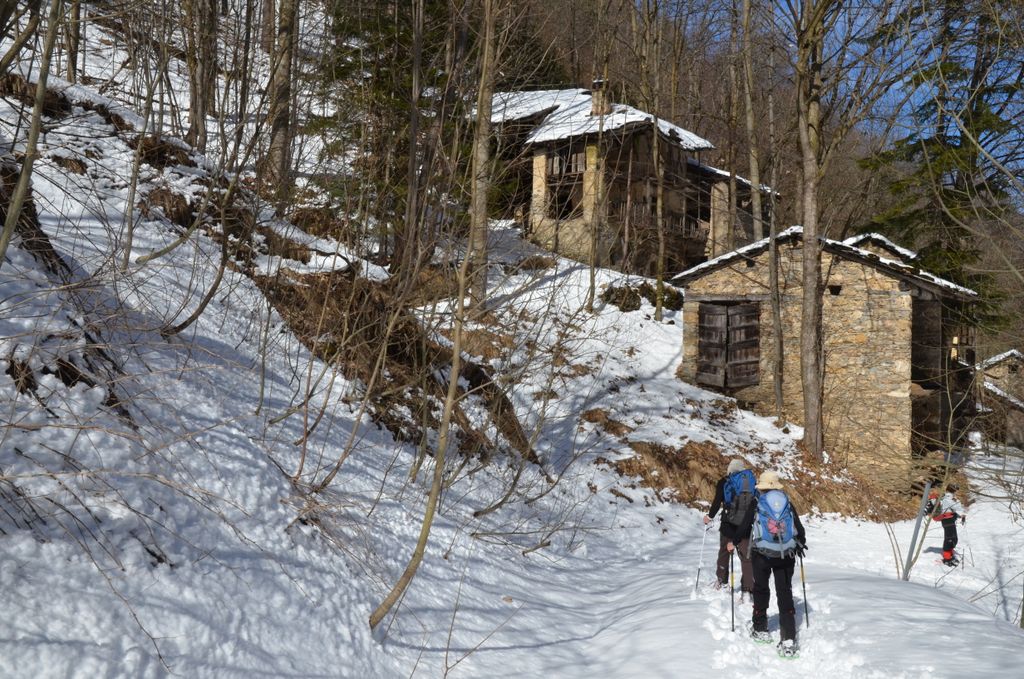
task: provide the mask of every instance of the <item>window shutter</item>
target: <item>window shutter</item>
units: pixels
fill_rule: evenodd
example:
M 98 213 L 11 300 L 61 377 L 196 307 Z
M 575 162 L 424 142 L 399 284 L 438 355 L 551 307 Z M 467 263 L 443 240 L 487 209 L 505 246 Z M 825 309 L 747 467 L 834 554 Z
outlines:
M 728 317 L 727 356 L 726 385 L 731 388 L 755 385 L 759 383 L 760 338 L 759 331 L 759 304 L 741 304 L 727 307 Z
M 726 383 L 727 344 L 728 338 L 728 307 L 720 305 L 701 303 L 699 308 L 697 370 L 696 379 L 697 383 L 724 388 Z

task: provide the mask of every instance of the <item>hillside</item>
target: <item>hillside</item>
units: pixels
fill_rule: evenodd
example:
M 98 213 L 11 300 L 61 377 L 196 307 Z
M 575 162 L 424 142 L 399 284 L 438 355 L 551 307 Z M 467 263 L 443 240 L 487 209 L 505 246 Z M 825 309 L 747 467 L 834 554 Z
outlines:
M 439 404 L 435 386 L 416 387 L 393 361 L 376 372 L 364 351 L 336 352 L 333 322 L 368 318 L 373 303 L 387 309 L 389 271 L 327 235 L 306 232 L 242 186 L 231 208 L 189 229 L 209 187 L 228 192 L 234 177 L 174 135 L 148 136 L 138 113 L 115 93 L 53 79 L 29 206 L 0 267 L 0 599 L 0 675 L 15 677 L 490 677 L 515 676 L 596 677 L 763 676 L 904 677 L 1013 676 L 1024 644 L 1019 620 L 1024 537 L 1015 517 L 982 470 L 1000 460 L 976 459 L 978 497 L 962 539 L 969 562 L 952 573 L 931 561 L 938 540 L 933 529 L 910 584 L 897 581 L 888 530 L 905 549 L 911 522 L 875 523 L 834 514 L 831 487 L 847 506 L 856 499 L 855 481 L 838 471 L 804 465 L 797 443 L 800 430 L 737 408 L 735 402 L 677 380 L 681 329 L 675 311 L 656 322 L 648 299 L 629 312 L 599 297 L 594 313 L 585 311 L 588 267 L 535 249 L 510 222 L 491 223 L 488 315 L 468 328 L 467 362 L 492 373 L 502 392 L 464 398 L 440 507 L 423 563 L 396 612 L 372 633 L 367 618 L 401 572 L 414 548 L 433 469 Z M 703 534 L 699 501 L 710 499 L 715 479 L 733 455 L 786 477 L 808 518 L 807 611 L 803 658 L 788 664 L 743 637 L 750 604 L 737 604 L 733 636 L 728 592 L 710 589 L 715 533 Z M 451 299 L 443 283 L 402 312 L 419 325 L 402 339 L 428 344 L 434 361 L 450 347 Z M 19 141 L 27 91 L 10 83 L 0 104 L 0 139 Z M 303 290 L 322 303 L 321 285 L 361 304 L 317 319 L 295 312 Z M 599 269 L 597 295 L 649 281 Z M 454 240 L 432 262 L 435 272 L 449 271 L 465 246 Z M 4 162 L 5 204 L 18 171 L 20 140 Z M 443 365 L 414 376 L 445 384 Z M 86 53 L 103 62 L 101 38 Z

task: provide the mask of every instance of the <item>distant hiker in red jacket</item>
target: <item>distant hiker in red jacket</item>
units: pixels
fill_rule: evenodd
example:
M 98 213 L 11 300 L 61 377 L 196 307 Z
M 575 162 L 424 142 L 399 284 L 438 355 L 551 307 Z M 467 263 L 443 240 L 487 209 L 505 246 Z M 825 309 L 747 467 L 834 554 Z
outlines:
M 731 542 L 740 548 L 736 552 L 740 556 L 741 574 L 741 592 L 753 592 L 753 573 L 751 569 L 748 547 L 749 533 L 749 526 L 744 530 L 738 529 L 746 514 L 748 507 L 756 504 L 756 480 L 753 473 L 741 459 L 734 459 L 729 463 L 726 475 L 717 482 L 714 498 L 708 514 L 703 519 L 706 526 L 722 508 L 722 515 L 720 526 L 720 543 L 716 571 L 717 578 L 716 589 L 729 583 L 730 554 L 727 545 Z
M 949 483 L 946 488 L 946 492 L 940 499 L 937 490 L 931 491 L 926 509 L 935 521 L 941 521 L 944 532 L 944 538 L 942 548 L 942 563 L 950 567 L 959 566 L 959 560 L 956 556 L 954 549 L 958 542 L 956 523 L 958 517 L 963 525 L 966 520 L 966 512 L 961 502 L 954 495 L 960 489 L 957 483 Z

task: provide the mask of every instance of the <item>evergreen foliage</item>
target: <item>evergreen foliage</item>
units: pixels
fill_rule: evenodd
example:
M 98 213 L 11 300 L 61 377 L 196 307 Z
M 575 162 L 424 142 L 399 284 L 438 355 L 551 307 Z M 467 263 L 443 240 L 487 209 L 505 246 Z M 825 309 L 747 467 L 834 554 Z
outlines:
M 992 328 L 1000 324 L 1000 294 L 991 275 L 977 269 L 982 253 L 978 243 L 1021 209 L 1009 198 L 1007 168 L 1019 174 L 1023 137 L 1013 118 L 1020 115 L 1019 101 L 1024 63 L 1024 46 L 1005 39 L 1002 28 L 1016 11 L 1014 0 L 976 0 L 935 3 L 926 0 L 913 4 L 900 18 L 922 54 L 920 68 L 908 84 L 912 109 L 908 115 L 911 132 L 896 140 L 888 150 L 864 162 L 866 167 L 886 174 L 894 205 L 874 217 L 866 226 L 918 250 L 923 268 L 978 291 L 984 300 L 974 311 L 977 321 Z

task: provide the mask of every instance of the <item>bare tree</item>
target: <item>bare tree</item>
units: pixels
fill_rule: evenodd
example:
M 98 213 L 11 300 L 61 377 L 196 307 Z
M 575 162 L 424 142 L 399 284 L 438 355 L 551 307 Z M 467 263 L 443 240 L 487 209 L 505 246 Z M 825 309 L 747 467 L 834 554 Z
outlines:
M 186 141 L 201 151 L 205 151 L 208 137 L 207 126 L 207 118 L 213 111 L 217 70 L 218 21 L 218 0 L 186 0 L 185 5 L 187 60 L 190 77 L 190 97 L 189 128 L 186 137 Z
M 272 59 L 271 79 L 269 89 L 271 94 L 268 109 L 269 132 L 270 136 L 268 152 L 264 164 L 265 172 L 263 180 L 275 197 L 278 214 L 283 214 L 286 200 L 290 193 L 291 182 L 290 175 L 292 135 L 292 98 L 293 58 L 298 29 L 298 12 L 300 0 L 281 0 L 278 18 L 276 43 Z
M 813 458 L 822 459 L 824 448 L 823 396 L 824 382 L 824 353 L 822 337 L 822 240 L 826 235 L 827 224 L 823 223 L 819 192 L 822 178 L 849 133 L 871 113 L 875 105 L 906 72 L 906 60 L 900 49 L 899 30 L 889 20 L 902 0 L 887 0 L 873 5 L 855 6 L 842 0 L 787 0 L 792 32 L 796 39 L 794 62 L 797 96 L 796 116 L 800 155 L 799 213 L 803 227 L 801 337 L 800 350 L 800 369 L 803 395 L 804 445 Z M 827 96 L 833 104 L 825 108 L 824 101 Z
M 27 135 L 24 157 L 18 179 L 10 203 L 6 208 L 6 213 L 0 238 L 0 266 L 2 266 L 6 252 L 20 217 L 23 204 L 28 193 L 31 181 L 33 164 L 38 154 L 37 145 L 41 127 L 43 109 L 46 98 L 46 85 L 50 71 L 51 60 L 60 24 L 60 19 L 64 0 L 52 0 L 47 20 L 47 30 L 39 63 L 33 107 Z
M 472 262 L 470 269 L 470 287 L 473 307 L 478 314 L 486 304 L 487 290 L 487 251 L 488 195 L 491 182 L 491 161 L 490 157 L 491 133 L 491 104 L 494 87 L 496 52 L 496 15 L 499 8 L 495 7 L 495 0 L 482 0 L 483 20 L 479 82 L 477 93 L 476 120 L 473 139 L 472 162 L 472 185 L 470 205 L 470 230 L 467 256 Z

